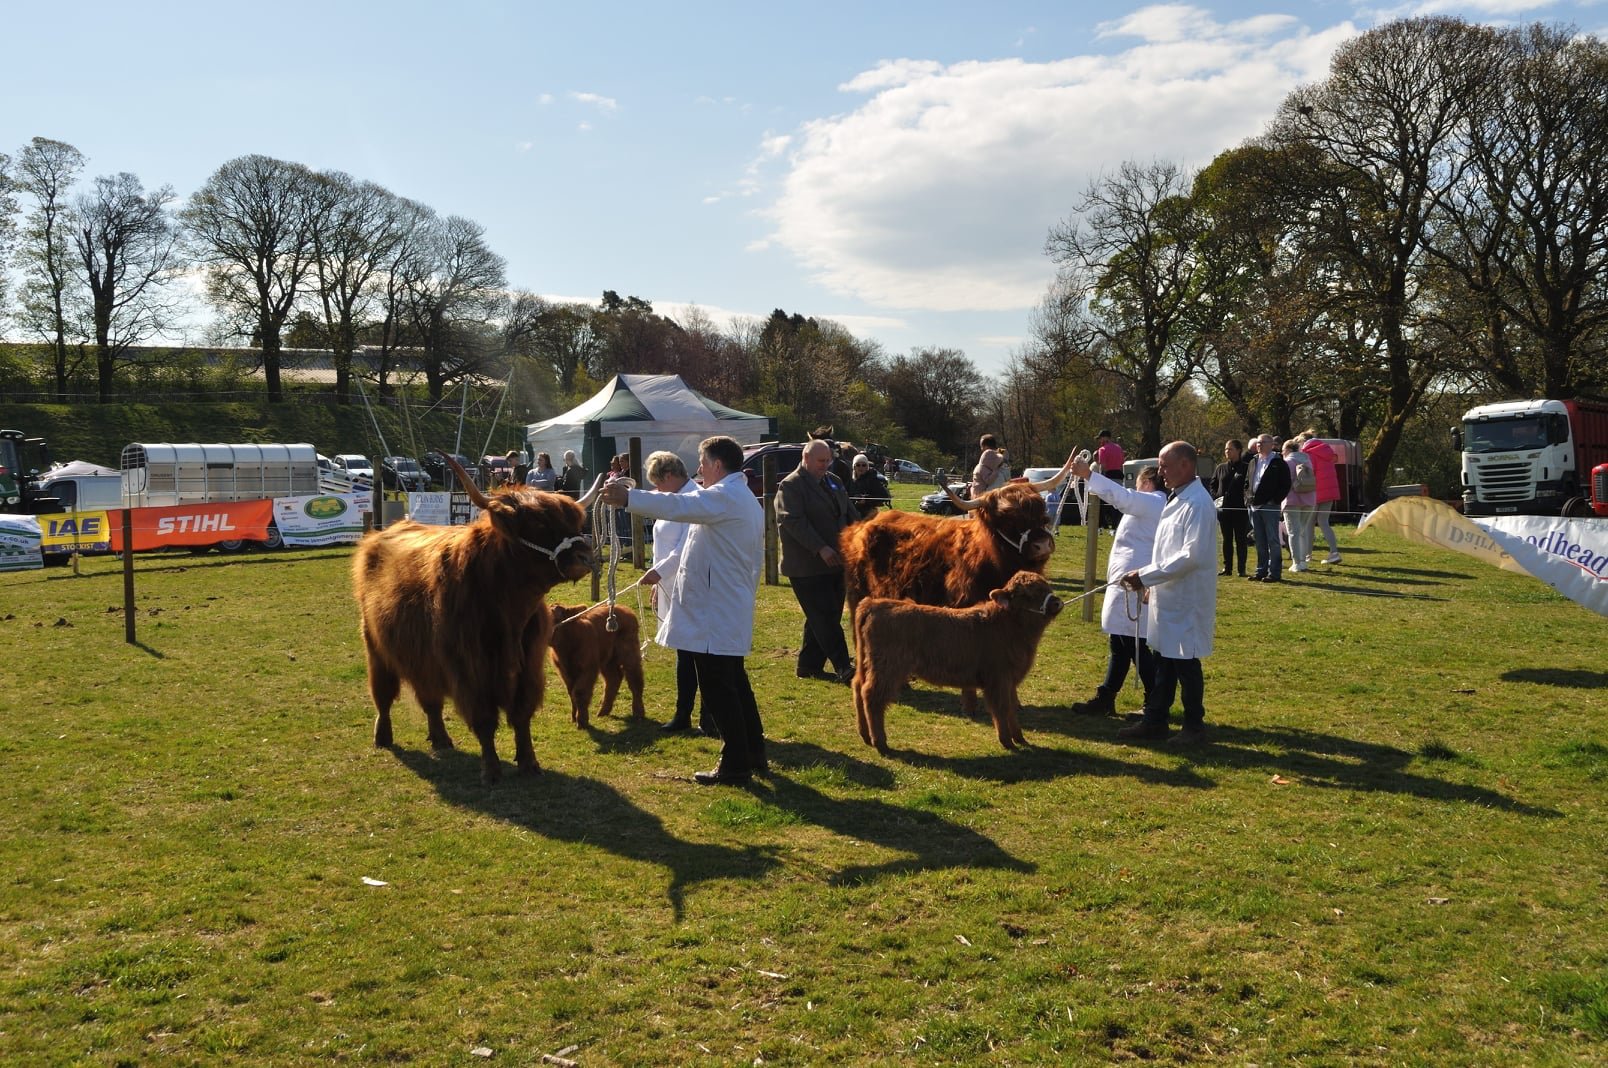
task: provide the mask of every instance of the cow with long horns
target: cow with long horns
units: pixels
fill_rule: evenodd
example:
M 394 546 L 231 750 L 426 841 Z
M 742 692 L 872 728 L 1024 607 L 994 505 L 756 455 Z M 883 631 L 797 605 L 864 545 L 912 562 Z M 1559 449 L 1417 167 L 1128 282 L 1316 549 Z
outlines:
M 406 681 L 427 717 L 429 743 L 436 749 L 453 748 L 442 719 L 443 699 L 451 697 L 458 713 L 480 741 L 483 782 L 499 780 L 501 769 L 494 742 L 501 709 L 515 735 L 515 761 L 522 773 L 540 772 L 530 737 L 530 721 L 543 696 L 545 660 L 554 623 L 543 598 L 554 585 L 580 579 L 592 569 L 592 546 L 583 532 L 585 506 L 561 495 L 518 486 L 483 494 L 449 453 L 445 459 L 482 514 L 468 526 L 436 527 L 403 520 L 365 536 L 353 558 L 353 581 L 367 657 L 369 688 L 377 710 L 373 736 L 376 747 L 392 745 L 391 707 Z

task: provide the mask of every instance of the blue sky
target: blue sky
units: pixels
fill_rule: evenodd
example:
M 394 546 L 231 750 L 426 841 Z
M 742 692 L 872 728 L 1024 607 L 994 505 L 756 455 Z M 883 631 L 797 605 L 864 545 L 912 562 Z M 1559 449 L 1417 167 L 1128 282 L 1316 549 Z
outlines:
M 1067 216 L 1092 177 L 1127 160 L 1171 159 L 1192 167 L 1261 130 L 1291 87 L 1321 78 L 1337 44 L 1400 14 L 1443 13 L 1493 23 L 1560 21 L 1600 35 L 1608 31 L 1605 0 L 1437 0 L 1388 6 L 1332 1 L 1185 4 L 949 3 L 418 4 L 414 3 L 91 3 L 16 6 L 6 15 L 8 68 L 0 95 L 0 151 L 13 152 L 35 134 L 71 142 L 89 157 L 86 177 L 126 170 L 187 197 L 223 161 L 253 151 L 374 180 L 405 196 L 482 223 L 515 288 L 594 303 L 605 288 L 647 299 L 668 315 L 695 303 L 714 318 L 767 316 L 773 307 L 838 321 L 896 354 L 924 345 L 959 348 L 991 374 L 1022 341 L 1053 272 L 1041 249 L 1047 229 Z

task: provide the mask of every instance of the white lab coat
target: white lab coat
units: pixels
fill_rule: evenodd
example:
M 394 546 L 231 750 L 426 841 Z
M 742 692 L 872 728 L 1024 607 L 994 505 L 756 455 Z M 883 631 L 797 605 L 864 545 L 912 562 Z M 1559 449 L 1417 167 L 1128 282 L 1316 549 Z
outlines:
M 1166 504 L 1166 495 L 1158 491 L 1144 492 L 1127 488 L 1097 471 L 1090 471 L 1089 491 L 1122 513 L 1108 557 L 1107 580 L 1113 583 L 1129 572 L 1151 564 L 1158 523 Z M 1147 619 L 1136 592 L 1109 587 L 1104 594 L 1101 618 L 1102 631 L 1110 635 L 1133 636 L 1137 628 L 1138 638 L 1143 639 L 1148 633 Z M 1138 621 L 1128 618 L 1130 609 L 1139 615 Z
M 654 522 L 652 534 L 652 544 L 654 557 L 651 567 L 660 577 L 660 582 L 653 587 L 654 608 L 661 621 L 668 614 L 670 603 L 670 584 L 679 568 L 680 558 L 688 528 L 686 523 L 661 519 Z M 689 478 L 677 492 L 681 494 L 696 493 L 699 489 L 697 484 Z
M 669 609 L 662 617 L 655 640 L 671 648 L 698 653 L 744 656 L 751 650 L 758 587 L 763 555 L 763 508 L 748 487 L 745 474 L 739 471 L 695 493 L 663 493 L 638 489 L 630 490 L 627 508 L 645 517 L 689 524 L 680 555 L 680 565 L 669 585 Z
M 1212 653 L 1217 592 L 1218 526 L 1215 504 L 1198 476 L 1168 501 L 1159 521 L 1151 564 L 1138 569 L 1140 582 L 1149 590 L 1148 643 L 1161 656 L 1176 659 L 1203 658 Z

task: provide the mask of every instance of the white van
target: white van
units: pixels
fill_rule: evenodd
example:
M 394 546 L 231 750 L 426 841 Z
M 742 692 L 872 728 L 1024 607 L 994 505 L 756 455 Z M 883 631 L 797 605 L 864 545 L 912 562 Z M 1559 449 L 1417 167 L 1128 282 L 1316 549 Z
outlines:
M 47 474 L 40 482 L 40 496 L 58 498 L 65 512 L 120 509 L 124 506 L 123 486 L 121 474 L 93 475 L 71 475 L 52 478 Z

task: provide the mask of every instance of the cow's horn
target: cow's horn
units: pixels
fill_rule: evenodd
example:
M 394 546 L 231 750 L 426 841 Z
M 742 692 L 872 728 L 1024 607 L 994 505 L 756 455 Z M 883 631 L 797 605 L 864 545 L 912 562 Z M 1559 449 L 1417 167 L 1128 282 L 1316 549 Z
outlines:
M 1047 480 L 1027 483 L 1036 492 L 1046 492 L 1052 490 L 1065 479 L 1071 472 L 1076 455 L 1069 457 L 1058 473 Z
M 607 473 L 600 473 L 597 477 L 592 487 L 580 498 L 578 502 L 583 508 L 588 507 L 600 492 L 602 487 L 607 481 Z
M 946 483 L 942 488 L 953 504 L 963 512 L 968 512 L 981 506 L 981 499 L 968 500 L 955 494 L 951 487 Z
M 485 509 L 489 506 L 489 500 L 474 482 L 465 470 L 451 453 L 442 453 L 446 463 L 453 472 L 469 497 L 470 501 L 478 508 Z

